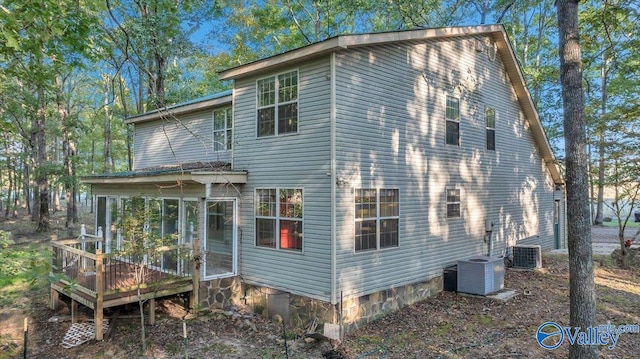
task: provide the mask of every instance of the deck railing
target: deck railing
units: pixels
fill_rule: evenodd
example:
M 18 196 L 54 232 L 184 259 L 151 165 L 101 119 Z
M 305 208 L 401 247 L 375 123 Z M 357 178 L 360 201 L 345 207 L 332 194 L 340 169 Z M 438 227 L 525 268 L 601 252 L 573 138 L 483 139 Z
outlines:
M 77 290 L 95 298 L 111 292 L 118 292 L 134 289 L 140 286 L 146 287 L 183 280 L 191 276 L 191 262 L 189 258 L 190 248 L 186 246 L 166 246 L 155 249 L 152 253 L 141 255 L 130 254 L 122 252 L 102 253 L 103 238 L 95 236 L 84 235 L 76 239 L 69 239 L 52 241 L 52 275 L 71 290 Z

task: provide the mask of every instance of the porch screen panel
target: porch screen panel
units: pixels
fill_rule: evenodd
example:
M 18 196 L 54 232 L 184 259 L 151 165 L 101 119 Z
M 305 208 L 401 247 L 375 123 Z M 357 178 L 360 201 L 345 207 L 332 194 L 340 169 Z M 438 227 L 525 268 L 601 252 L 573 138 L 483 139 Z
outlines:
M 184 202 L 185 220 L 185 224 L 184 237 L 183 242 L 186 244 L 191 244 L 195 241 L 199 239 L 198 236 L 199 221 L 198 220 L 198 202 L 185 200 Z
M 162 235 L 164 245 L 175 246 L 179 244 L 178 228 L 179 204 L 179 199 L 164 199 L 162 209 Z M 162 253 L 162 268 L 171 271 L 178 271 L 178 267 L 179 253 L 178 249 L 171 249 L 173 250 L 166 251 Z
M 233 272 L 233 217 L 234 219 L 233 211 L 234 203 L 231 201 L 207 201 L 206 226 L 206 237 L 204 255 L 205 268 L 204 273 L 205 277 L 209 277 Z

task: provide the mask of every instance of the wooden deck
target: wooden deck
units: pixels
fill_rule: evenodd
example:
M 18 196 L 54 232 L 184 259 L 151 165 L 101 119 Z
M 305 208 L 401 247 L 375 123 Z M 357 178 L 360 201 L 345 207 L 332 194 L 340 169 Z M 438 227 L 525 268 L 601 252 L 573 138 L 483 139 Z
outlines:
M 191 261 L 181 258 L 181 253 L 188 253 L 188 248 L 182 246 L 164 247 L 158 250 L 152 258 L 140 258 L 114 253 L 105 255 L 100 251 L 102 238 L 91 237 L 85 239 L 52 241 L 52 275 L 55 281 L 51 283 L 51 308 L 55 310 L 60 294 L 70 297 L 74 306 L 80 303 L 94 310 L 95 324 L 103 321 L 103 309 L 144 300 L 150 300 L 150 322 L 154 321 L 155 298 L 187 292 L 193 292 L 193 278 L 191 274 L 194 268 Z M 96 340 L 102 340 L 102 328 L 96 326 Z M 134 263 L 146 263 L 143 267 Z

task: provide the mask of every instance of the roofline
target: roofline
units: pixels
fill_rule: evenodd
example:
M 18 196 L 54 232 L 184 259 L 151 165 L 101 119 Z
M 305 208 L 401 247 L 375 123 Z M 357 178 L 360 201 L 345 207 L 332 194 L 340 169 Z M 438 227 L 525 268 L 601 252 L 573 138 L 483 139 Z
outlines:
M 147 112 L 142 114 L 129 117 L 125 121 L 126 124 L 138 123 L 150 121 L 162 118 L 177 116 L 210 108 L 232 102 L 232 90 L 228 90 L 223 92 L 215 94 L 211 96 L 201 98 L 186 102 Z
M 305 60 L 345 49 L 404 41 L 415 41 L 433 39 L 443 39 L 455 37 L 484 35 L 492 37 L 496 44 L 498 52 L 501 56 L 521 107 L 530 123 L 535 141 L 548 168 L 555 184 L 563 184 L 564 180 L 543 128 L 531 96 L 527 88 L 522 70 L 516 58 L 504 26 L 500 24 L 488 25 L 437 28 L 350 35 L 342 35 L 284 53 L 232 68 L 219 72 L 219 80 L 237 79 L 261 72 L 267 71 L 280 66 L 294 64 Z
M 188 182 L 201 184 L 222 183 L 244 184 L 247 183 L 247 172 L 239 171 L 193 171 L 195 172 L 173 173 L 147 174 L 143 175 L 139 174 L 128 176 L 89 176 L 81 177 L 81 182 L 85 184 L 90 184 L 94 185 L 99 184 L 151 184 L 164 183 L 184 183 Z
M 434 38 L 444 38 L 485 34 L 504 31 L 504 27 L 499 24 L 496 25 L 486 25 L 451 27 L 420 29 L 384 32 L 364 34 L 341 35 L 319 42 L 266 58 L 218 72 L 218 80 L 227 80 L 242 77 L 260 70 L 265 71 L 278 66 L 301 61 L 324 54 L 344 49 L 363 46 L 369 46 L 402 41 L 424 40 Z
M 531 95 L 527 87 L 523 72 L 513 50 L 511 43 L 506 32 L 503 28 L 499 33 L 494 33 L 494 39 L 496 40 L 497 52 L 501 54 L 501 58 L 505 66 L 518 100 L 530 124 L 534 139 L 541 153 L 543 159 L 556 185 L 564 185 L 564 179 L 562 175 L 556 158 L 552 150 Z

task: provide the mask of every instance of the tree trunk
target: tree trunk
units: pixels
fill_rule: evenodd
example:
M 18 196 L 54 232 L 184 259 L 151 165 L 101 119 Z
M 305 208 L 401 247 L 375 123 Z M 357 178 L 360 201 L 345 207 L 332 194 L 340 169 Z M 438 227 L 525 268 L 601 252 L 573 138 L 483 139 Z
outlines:
M 105 113 L 104 132 L 103 155 L 104 153 L 103 171 L 107 174 L 110 170 L 110 159 L 111 155 L 110 151 L 111 147 L 111 114 L 109 104 L 109 85 L 107 76 L 103 75 L 104 91 L 104 107 Z
M 5 210 L 4 218 L 8 220 L 11 204 L 11 195 L 13 191 L 13 185 L 15 178 L 14 174 L 15 170 L 12 167 L 13 158 L 11 156 L 11 152 L 9 148 L 9 140 L 5 132 L 4 138 L 6 162 L 7 164 L 7 177 L 9 181 L 8 185 Z
M 49 187 L 48 176 L 46 168 L 47 161 L 46 140 L 46 125 L 45 127 L 46 118 L 44 106 L 44 94 L 39 100 L 41 104 L 37 116 L 36 137 L 37 157 L 36 183 L 39 194 L 38 220 L 37 231 L 40 232 L 48 232 L 50 228 L 49 217 Z
M 37 181 L 38 165 L 37 134 L 37 128 L 38 124 L 36 118 L 33 121 L 33 129 L 30 135 L 31 156 L 30 161 L 32 173 L 32 177 Z M 40 200 L 39 189 L 36 183 L 29 179 L 28 185 L 31 186 L 32 195 L 32 206 L 31 217 L 32 221 L 37 222 L 39 219 L 39 210 Z
M 598 149 L 599 160 L 598 169 L 598 191 L 597 198 L 596 215 L 594 221 L 595 225 L 603 225 L 604 189 L 605 165 L 605 153 L 606 149 L 605 142 L 606 117 L 607 111 L 607 86 L 608 64 L 608 60 L 605 54 L 603 52 L 602 59 L 603 62 L 601 72 L 601 116 L 598 133 L 599 138 Z
M 75 190 L 76 187 L 75 174 L 73 170 L 73 158 L 75 154 L 75 147 L 72 141 L 72 129 L 73 125 L 69 117 L 70 107 L 64 96 L 64 85 L 63 80 L 57 79 L 58 91 L 56 100 L 58 109 L 59 120 L 62 125 L 62 141 L 63 181 L 66 204 L 66 211 L 65 228 L 67 232 L 67 236 L 70 238 L 74 237 L 74 225 L 76 222 L 76 213 Z
M 586 124 L 584 116 L 584 102 L 582 84 L 581 56 L 578 27 L 578 0 L 557 0 L 559 40 L 560 74 L 563 102 L 566 162 L 568 243 L 570 282 L 570 326 L 583 328 L 595 327 L 596 302 L 590 224 L 586 143 Z M 582 346 L 576 344 L 569 347 L 569 357 L 576 359 L 598 358 L 598 348 L 595 344 Z

